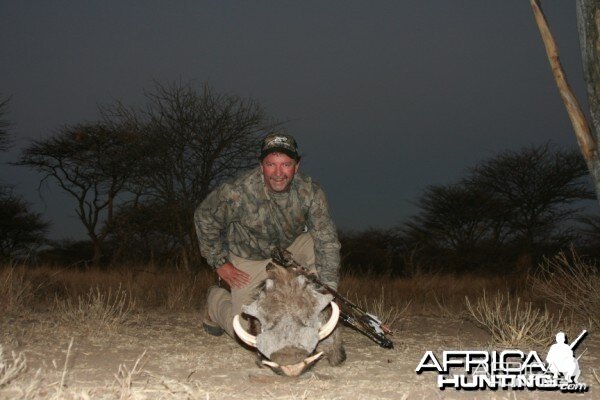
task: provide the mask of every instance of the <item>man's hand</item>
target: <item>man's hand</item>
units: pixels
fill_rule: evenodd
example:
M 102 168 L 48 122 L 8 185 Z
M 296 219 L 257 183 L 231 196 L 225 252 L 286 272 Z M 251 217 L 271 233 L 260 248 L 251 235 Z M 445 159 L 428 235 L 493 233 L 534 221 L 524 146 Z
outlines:
M 251 279 L 250 275 L 233 266 L 233 263 L 227 262 L 220 267 L 216 269 L 216 271 L 220 278 L 229 284 L 230 287 L 238 289 L 243 287 L 250 283 Z

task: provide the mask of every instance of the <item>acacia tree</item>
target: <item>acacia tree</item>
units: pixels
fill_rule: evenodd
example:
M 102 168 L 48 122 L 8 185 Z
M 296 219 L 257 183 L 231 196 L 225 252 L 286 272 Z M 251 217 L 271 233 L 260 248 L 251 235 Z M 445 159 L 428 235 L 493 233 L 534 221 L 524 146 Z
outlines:
M 454 264 L 463 268 L 469 265 L 475 266 L 486 259 L 502 257 L 507 260 L 518 256 L 527 265 L 548 244 L 563 236 L 563 222 L 574 217 L 579 209 L 575 204 L 578 200 L 593 198 L 593 193 L 588 187 L 586 166 L 581 157 L 576 151 L 555 150 L 546 145 L 538 147 L 524 148 L 518 151 L 507 151 L 482 162 L 470 170 L 468 176 L 458 183 L 446 186 L 431 186 L 427 188 L 417 204 L 422 211 L 405 224 L 404 235 L 413 247 L 421 248 L 428 256 L 430 262 L 440 261 L 440 265 Z
M 503 211 L 499 208 L 494 199 L 489 193 L 468 186 L 463 182 L 450 185 L 427 187 L 417 203 L 421 211 L 405 223 L 401 231 L 408 247 L 418 250 L 417 254 L 412 255 L 429 268 L 442 267 L 446 268 L 467 269 L 478 262 L 480 249 L 485 249 L 488 255 L 503 244 L 507 234 L 505 227 L 506 223 L 501 216 Z
M 477 191 L 487 193 L 492 196 L 499 210 L 504 210 L 502 218 L 505 222 L 505 228 L 511 232 L 514 241 L 519 242 L 524 251 L 532 251 L 536 244 L 548 241 L 562 222 L 574 216 L 580 210 L 573 206 L 576 201 L 595 198 L 587 182 L 588 172 L 584 160 L 577 151 L 554 150 L 548 145 L 535 147 L 525 147 L 518 151 L 507 151 L 483 162 L 471 169 L 470 176 L 466 181 L 467 185 Z
M 130 185 L 130 190 L 136 194 L 134 201 L 130 202 L 123 209 L 120 228 L 120 243 L 125 244 L 127 238 L 147 236 L 145 232 L 157 232 L 158 227 L 168 241 L 175 241 L 181 249 L 181 255 L 185 264 L 191 259 L 200 259 L 193 222 L 193 213 L 197 206 L 220 182 L 257 163 L 259 138 L 277 128 L 278 124 L 271 122 L 262 108 L 255 101 L 228 94 L 217 93 L 205 83 L 199 90 L 188 84 L 176 83 L 168 85 L 156 83 L 152 91 L 145 93 L 146 103 L 145 108 L 132 108 L 119 104 L 104 108 L 103 113 L 112 119 L 135 127 L 140 136 L 140 145 L 144 154 L 136 170 L 136 174 Z M 139 212 L 135 212 L 135 207 L 144 209 L 146 225 L 140 225 Z M 127 215 L 134 219 L 128 224 Z
M 534 14 L 547 54 L 558 89 L 569 116 L 582 153 L 595 183 L 597 197 L 600 202 L 600 156 L 598 143 L 600 139 L 600 12 L 600 3 L 596 0 L 577 0 L 576 2 L 579 37 L 583 63 L 584 77 L 587 85 L 588 101 L 591 120 L 591 124 L 589 124 L 568 82 L 560 61 L 558 49 L 542 10 L 540 0 L 530 0 Z
M 173 227 L 169 217 L 169 210 L 163 210 L 159 202 L 148 199 L 142 201 L 132 202 L 122 205 L 115 215 L 113 231 L 111 235 L 111 242 L 115 242 L 112 262 L 163 263 L 181 254 L 181 247 L 177 238 L 173 233 Z
M 76 200 L 75 212 L 85 227 L 93 248 L 92 262 L 97 265 L 102 255 L 102 245 L 111 230 L 114 211 L 117 196 L 122 193 L 126 183 L 133 172 L 136 158 L 135 134 L 125 129 L 118 128 L 100 123 L 66 126 L 48 138 L 35 141 L 23 150 L 16 164 L 31 167 L 44 175 L 40 183 L 51 180 L 58 184 L 60 188 Z
M 27 204 L 21 197 L 14 195 L 8 188 L 3 188 L 0 192 L 0 260 L 8 259 L 17 256 L 22 256 L 26 255 L 34 248 L 45 242 L 45 234 L 49 225 L 47 222 L 43 221 L 40 215 L 36 213 L 30 212 Z
M 502 228 L 501 223 L 497 221 L 497 210 L 493 205 L 492 198 L 486 193 L 466 186 L 462 183 L 452 185 L 440 186 L 428 186 L 417 203 L 421 212 L 406 223 L 410 236 L 424 244 L 433 245 L 437 247 L 456 250 L 462 249 L 466 250 L 471 249 L 485 241 L 496 239 L 497 241 L 501 236 Z
M 372 228 L 358 232 L 342 231 L 338 232 L 338 236 L 341 243 L 341 261 L 342 267 L 347 271 L 367 273 L 388 274 L 397 274 L 402 273 L 402 260 L 400 256 L 403 249 L 395 229 L 381 229 Z
M 45 242 L 45 234 L 49 225 L 47 222 L 43 221 L 40 215 L 36 213 L 30 212 L 28 204 L 19 196 L 14 194 L 12 186 L 0 185 L 0 260 L 3 260 L 28 253 L 36 247 Z M 0 152 L 6 151 L 10 148 L 11 144 L 9 128 L 12 125 L 9 120 L 4 118 L 7 110 L 9 100 L 8 98 L 0 102 Z

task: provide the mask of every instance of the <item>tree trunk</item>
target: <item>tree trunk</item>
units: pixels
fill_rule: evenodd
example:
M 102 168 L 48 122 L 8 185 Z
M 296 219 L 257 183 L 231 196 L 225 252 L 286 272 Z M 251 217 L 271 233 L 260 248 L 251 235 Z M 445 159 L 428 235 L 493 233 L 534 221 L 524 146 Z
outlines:
M 121 261 L 124 253 L 125 247 L 125 240 L 120 239 L 122 240 L 118 240 L 118 246 L 111 258 L 111 265 L 114 266 L 118 265 Z
M 100 264 L 101 259 L 102 255 L 102 251 L 101 247 L 102 245 L 102 241 L 98 240 L 93 240 L 92 243 L 93 248 L 93 252 L 92 265 L 95 266 L 99 266 Z
M 598 153 L 598 130 L 600 126 L 598 122 L 599 115 L 598 105 L 600 98 L 599 84 L 600 68 L 598 53 L 600 44 L 598 38 L 600 19 L 599 9 L 600 5 L 598 0 L 577 0 L 577 16 L 581 50 L 583 62 L 585 79 L 587 84 L 589 105 L 591 109 L 592 123 L 589 124 L 567 82 L 565 73 L 560 62 L 558 50 L 548 24 L 541 8 L 540 0 L 530 0 L 536 21 L 541 34 L 556 83 L 570 119 L 583 156 L 594 181 L 596 195 L 600 203 L 600 157 Z
M 588 101 L 591 119 L 590 124 L 591 132 L 597 143 L 600 141 L 600 35 L 600 2 L 597 0 L 577 0 L 576 4 L 577 10 L 577 19 L 580 45 L 582 57 L 584 77 L 587 87 Z M 597 195 L 600 200 L 600 158 L 597 153 L 594 158 L 587 163 L 594 180 Z

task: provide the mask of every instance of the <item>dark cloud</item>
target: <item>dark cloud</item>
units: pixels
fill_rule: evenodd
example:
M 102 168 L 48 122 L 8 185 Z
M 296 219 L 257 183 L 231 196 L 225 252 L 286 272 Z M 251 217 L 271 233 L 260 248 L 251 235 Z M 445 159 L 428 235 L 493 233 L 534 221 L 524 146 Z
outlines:
M 0 28 L 3 60 L 0 64 L 1 92 L 13 95 L 9 117 L 16 123 L 17 147 L 2 158 L 11 160 L 28 139 L 48 135 L 62 124 L 95 119 L 97 105 L 118 99 L 138 105 L 153 79 L 208 82 L 218 90 L 255 98 L 276 118 L 289 121 L 289 132 L 297 136 L 304 157 L 303 168 L 325 186 L 338 226 L 355 229 L 396 224 L 414 211 L 412 202 L 427 184 L 449 183 L 460 177 L 467 167 L 501 150 L 550 141 L 565 146 L 577 145 L 554 83 L 528 1 L 519 0 L 493 1 L 470 0 L 458 1 L 433 0 L 408 2 L 386 1 L 368 3 L 360 1 L 301 2 L 281 1 L 247 2 L 210 1 L 164 2 L 11 2 L 3 6 Z M 4 166 L 0 179 L 11 183 L 53 221 L 52 237 L 83 235 L 67 199 L 54 187 L 45 191 L 45 205 L 35 192 L 40 177 L 26 170 Z M 574 1 L 548 0 L 543 3 L 559 45 L 570 82 L 583 101 L 584 95 L 576 26 Z

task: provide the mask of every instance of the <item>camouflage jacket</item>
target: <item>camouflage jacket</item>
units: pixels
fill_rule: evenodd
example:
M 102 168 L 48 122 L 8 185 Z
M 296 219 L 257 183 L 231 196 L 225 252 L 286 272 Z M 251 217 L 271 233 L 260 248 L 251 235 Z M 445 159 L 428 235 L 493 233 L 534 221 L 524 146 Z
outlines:
M 243 173 L 231 182 L 223 184 L 205 198 L 195 212 L 195 225 L 202 255 L 213 268 L 217 268 L 226 262 L 229 252 L 246 259 L 257 260 L 270 258 L 272 248 L 276 246 L 286 248 L 302 233 L 307 231 L 313 239 L 315 248 L 315 266 L 323 282 L 337 287 L 340 258 L 340 245 L 334 224 L 330 215 L 326 198 L 322 188 L 309 177 L 300 173 L 296 174 L 290 186 L 290 190 L 284 193 L 272 193 L 265 185 L 261 168 L 256 169 Z

